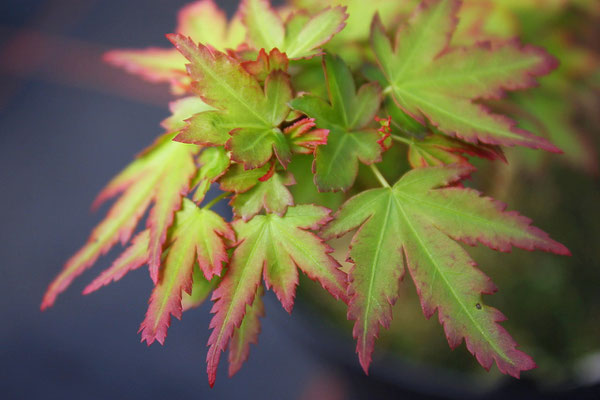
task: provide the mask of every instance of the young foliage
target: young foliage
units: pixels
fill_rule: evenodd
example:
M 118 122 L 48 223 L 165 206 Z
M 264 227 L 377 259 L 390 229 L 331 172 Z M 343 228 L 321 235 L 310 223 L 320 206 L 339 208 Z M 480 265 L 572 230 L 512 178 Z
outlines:
M 213 296 L 215 303 L 211 312 L 215 314 L 210 324 L 213 330 L 208 342 L 210 347 L 207 358 L 207 370 L 211 387 L 216 379 L 216 371 L 222 351 L 226 349 L 236 327 L 240 326 L 244 318 L 246 306 L 252 304 L 263 275 L 267 288 L 272 288 L 285 309 L 291 313 L 298 279 L 298 267 L 310 278 L 317 281 L 336 298 L 345 299 L 345 275 L 338 269 L 339 265 L 329 254 L 332 250 L 320 238 L 308 231 L 317 229 L 329 221 L 329 209 L 310 205 L 303 205 L 294 207 L 289 207 L 284 217 L 271 214 L 254 216 L 249 222 L 237 219 L 233 224 L 238 240 L 238 244 L 232 256 L 229 266 L 229 270 L 218 289 L 214 291 Z
M 313 169 L 315 174 L 315 183 L 321 191 L 346 190 L 352 186 L 357 175 L 359 161 L 367 165 L 380 160 L 382 150 L 381 141 L 381 136 L 375 128 L 369 128 L 379 108 L 381 95 L 379 86 L 375 83 L 364 84 L 357 93 L 351 72 L 340 58 L 326 55 L 323 62 L 323 66 L 328 86 L 329 103 L 318 97 L 309 94 L 296 98 L 290 103 L 293 108 L 315 119 L 316 125 L 320 128 L 329 130 L 326 144 L 318 146 L 315 153 L 315 160 Z
M 291 13 L 284 22 L 280 15 L 271 8 L 268 0 L 244 0 L 241 6 L 243 20 L 248 30 L 248 38 L 250 43 L 254 48 L 269 51 L 276 48 L 285 53 L 290 59 L 311 58 L 321 53 L 319 47 L 329 41 L 333 36 L 344 28 L 347 17 L 344 7 L 325 8 L 313 16 L 309 16 L 306 12 L 300 11 Z
M 415 169 L 403 176 L 394 186 L 364 191 L 346 202 L 323 233 L 326 238 L 342 235 L 359 227 L 352 240 L 348 258 L 354 265 L 350 273 L 348 318 L 355 320 L 353 333 L 358 342 L 357 349 L 362 366 L 367 372 L 380 324 L 387 328 L 391 320 L 391 307 L 397 299 L 398 285 L 404 274 L 404 259 L 419 294 L 424 313 L 428 318 L 437 310 L 451 348 L 455 348 L 465 339 L 468 349 L 487 370 L 495 360 L 500 371 L 518 377 L 520 371 L 531 369 L 535 366 L 530 357 L 516 349 L 516 343 L 498 323 L 505 319 L 500 312 L 483 304 L 481 295 L 495 292 L 495 287 L 485 275 L 474 267 L 475 263 L 454 240 L 473 245 L 478 242 L 498 251 L 509 251 L 514 246 L 528 250 L 540 249 L 558 254 L 568 254 L 568 250 L 562 245 L 550 239 L 547 234 L 530 225 L 530 220 L 513 212 L 506 212 L 504 205 L 467 188 L 449 187 L 473 171 L 469 166 L 451 166 Z
M 292 92 L 289 81 L 289 77 L 284 71 L 276 70 L 270 73 L 265 82 L 264 90 L 253 76 L 240 66 L 238 61 L 225 54 L 200 44 L 196 45 L 192 40 L 180 35 L 169 36 L 178 49 L 191 63 L 188 68 L 193 81 L 192 88 L 205 102 L 216 109 L 199 113 L 191 118 L 187 127 L 176 137 L 177 141 L 201 145 L 224 146 L 232 152 L 232 158 L 237 162 L 243 163 L 247 169 L 260 167 L 269 161 L 274 153 L 284 168 L 291 159 L 289 145 L 279 127 L 290 111 L 287 103 L 292 99 Z
M 42 308 L 47 308 L 53 304 L 58 294 L 65 290 L 72 280 L 95 262 L 99 256 L 105 253 L 119 241 L 123 244 L 127 242 L 145 211 L 153 203 L 147 222 L 149 233 L 149 258 L 151 278 L 157 282 L 161 254 L 167 231 L 172 222 L 174 213 L 181 205 L 181 194 L 188 190 L 195 168 L 193 157 L 198 151 L 198 147 L 171 142 L 172 134 L 167 134 L 162 137 L 141 156 L 110 182 L 99 195 L 93 205 L 98 206 L 107 199 L 122 192 L 120 197 L 111 208 L 106 217 L 93 231 L 86 245 L 75 254 L 66 264 L 63 270 L 51 284 L 43 299 Z
M 510 146 L 518 145 L 555 152 L 561 151 L 546 140 L 516 127 L 514 122 L 505 117 L 491 113 L 482 105 L 473 100 L 499 98 L 505 90 L 527 89 L 535 84 L 534 78 L 547 73 L 556 67 L 556 61 L 541 49 L 530 46 L 522 46 L 513 41 L 498 44 L 487 42 L 464 48 L 453 48 L 449 46 L 457 23 L 457 13 L 461 3 L 457 0 L 422 1 L 409 20 L 397 30 L 394 48 L 378 17 L 373 20 L 371 44 L 379 65 L 386 77 L 388 86 L 385 91 L 392 95 L 397 105 L 414 118 L 423 123 L 429 121 L 447 135 L 455 136 L 472 143 L 480 142 Z
M 367 372 L 380 326 L 389 327 L 400 281 L 407 269 L 414 282 L 427 319 L 436 312 L 452 349 L 462 342 L 486 369 L 495 362 L 502 372 L 515 376 L 536 366 L 499 323 L 505 319 L 499 311 L 484 304 L 481 296 L 497 290 L 458 242 L 509 252 L 512 247 L 568 254 L 568 250 L 517 213 L 461 184 L 474 170 L 466 156 L 506 161 L 502 147 L 518 145 L 558 152 L 552 144 L 517 127 L 508 117 L 491 113 L 484 102 L 499 98 L 505 91 L 526 89 L 554 67 L 554 60 L 541 49 L 508 41 L 481 42 L 491 36 L 463 26 L 455 33 L 460 5 L 459 0 L 361 1 L 335 1 L 295 0 L 296 7 L 272 8 L 268 0 L 244 0 L 230 23 L 212 0 L 200 0 L 181 10 L 176 33 L 167 36 L 176 48 L 110 52 L 106 59 L 153 81 L 170 81 L 178 94 L 186 95 L 171 104 L 172 115 L 162 123 L 166 132 L 102 190 L 94 205 L 121 194 L 85 244 L 69 261 L 45 294 L 41 307 L 46 310 L 76 277 L 117 243 L 127 244 L 146 212 L 146 223 L 119 258 L 84 289 L 85 295 L 147 264 L 154 286 L 140 331 L 143 341 L 164 343 L 171 319 L 211 298 L 213 302 L 207 358 L 208 383 L 214 384 L 221 353 L 229 348 L 229 375 L 235 374 L 249 355 L 250 344 L 258 341 L 265 289 L 272 289 L 284 308 L 291 313 L 301 270 L 337 299 L 347 302 L 360 363 Z M 348 250 L 349 275 L 342 271 L 325 240 L 345 234 L 354 231 Z M 226 221 L 211 209 L 224 198 L 230 199 L 232 221 Z M 384 27 L 399 27 L 392 42 Z M 224 192 L 210 199 L 212 187 Z M 393 186 L 385 180 L 401 176 Z
M 193 267 L 197 264 L 206 279 L 210 281 L 214 275 L 220 276 L 223 266 L 228 260 L 224 239 L 231 241 L 235 240 L 234 232 L 225 221 L 211 210 L 198 208 L 194 203 L 186 199 L 183 203 L 183 208 L 177 213 L 176 220 L 169 238 L 170 242 L 165 253 L 160 279 L 152 292 L 146 317 L 139 328 L 143 339 L 149 345 L 156 340 L 162 344 L 166 338 L 167 330 L 170 324 L 171 315 L 181 319 L 182 309 L 182 293 L 192 294 L 192 279 Z

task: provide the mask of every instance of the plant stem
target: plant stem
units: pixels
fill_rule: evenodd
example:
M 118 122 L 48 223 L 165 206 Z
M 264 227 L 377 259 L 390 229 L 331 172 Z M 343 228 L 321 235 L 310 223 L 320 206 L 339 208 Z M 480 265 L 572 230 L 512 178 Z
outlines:
M 230 192 L 223 192 L 218 196 L 213 199 L 201 208 L 205 209 L 209 209 L 221 200 L 225 198 L 230 195 Z
M 369 166 L 376 177 L 383 187 L 389 188 L 391 187 L 387 181 L 376 166 L 373 164 L 372 164 Z
M 391 134 L 390 136 L 393 140 L 404 143 L 408 145 L 412 145 L 412 143 L 410 140 L 400 136 Z

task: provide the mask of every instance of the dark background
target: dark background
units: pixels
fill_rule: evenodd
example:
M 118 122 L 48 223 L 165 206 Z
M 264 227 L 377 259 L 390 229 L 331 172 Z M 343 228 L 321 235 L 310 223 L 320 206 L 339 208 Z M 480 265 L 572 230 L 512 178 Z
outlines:
M 233 379 L 229 379 L 224 358 L 213 390 L 208 387 L 205 369 L 210 303 L 184 314 L 183 322 L 173 320 L 165 346 L 139 344 L 138 325 L 143 320 L 152 285 L 147 273 L 141 269 L 90 296 L 80 296 L 82 288 L 112 261 L 120 249 L 107 254 L 60 296 L 55 306 L 42 314 L 38 307 L 46 287 L 68 259 L 84 242 L 107 208 L 91 214 L 89 206 L 101 187 L 161 132 L 159 122 L 168 115 L 167 104 L 171 97 L 166 86 L 149 84 L 101 62 L 102 52 L 114 48 L 142 48 L 148 46 L 170 46 L 163 34 L 173 31 L 177 11 L 187 0 L 1 0 L 0 7 L 0 399 L 174 399 L 235 398 L 302 399 L 383 398 L 399 396 L 398 388 L 360 373 L 349 330 L 344 337 L 330 335 L 325 322 L 297 304 L 294 317 L 288 316 L 268 293 L 259 346 L 252 346 L 250 359 Z M 397 359 L 387 365 L 384 360 L 378 372 L 390 373 L 389 380 L 403 387 L 402 398 L 428 398 L 428 392 L 442 392 L 453 386 L 460 393 L 462 381 L 445 380 L 434 374 L 434 382 L 409 365 L 399 380 Z M 505 380 L 510 385 L 497 390 L 495 399 L 520 393 L 522 398 L 533 398 L 528 381 Z M 237 6 L 237 0 L 217 2 L 231 14 Z M 343 361 L 336 358 L 336 354 L 345 354 Z M 587 398 L 597 398 L 590 390 Z

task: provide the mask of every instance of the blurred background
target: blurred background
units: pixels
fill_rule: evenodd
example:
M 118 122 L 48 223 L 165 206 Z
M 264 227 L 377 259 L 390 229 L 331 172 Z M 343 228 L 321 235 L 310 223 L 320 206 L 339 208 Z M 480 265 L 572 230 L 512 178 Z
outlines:
M 531 1 L 513 2 L 514 27 L 526 41 L 544 45 L 564 63 L 560 71 L 539 89 L 513 97 L 512 103 L 523 105 L 518 111 L 498 103 L 536 133 L 549 136 L 567 153 L 559 157 L 521 150 L 508 152 L 509 164 L 481 164 L 473 185 L 527 215 L 574 253 L 570 258 L 521 251 L 498 255 L 480 248 L 469 249 L 483 269 L 497 284 L 501 293 L 486 299 L 510 317 L 505 326 L 540 366 L 518 382 L 481 369 L 463 347 L 450 352 L 437 320 L 425 321 L 408 280 L 394 311 L 395 325 L 378 342 L 370 378 L 360 372 L 344 310 L 320 297 L 321 292 L 305 281 L 292 317 L 286 314 L 269 294 L 258 347 L 253 345 L 249 361 L 233 379 L 228 379 L 224 362 L 213 390 L 209 389 L 204 368 L 210 303 L 185 313 L 183 323 L 174 320 L 165 346 L 140 344 L 137 329 L 144 316 L 152 281 L 140 270 L 90 296 L 80 296 L 81 289 L 119 253 L 114 250 L 76 281 L 47 313 L 38 311 L 42 295 L 67 258 L 82 245 L 106 209 L 91 214 L 89 206 L 101 187 L 162 131 L 158 123 L 168 115 L 167 103 L 172 97 L 166 85 L 152 85 L 101 62 L 102 53 L 110 49 L 169 45 L 163 34 L 173 31 L 177 12 L 186 0 L 3 0 L 0 4 L 0 340 L 0 391 L 2 399 L 258 398 L 292 399 L 433 398 L 578 398 L 597 398 L 600 375 L 600 190 L 598 175 L 600 73 L 597 63 L 600 45 L 600 15 L 594 1 L 546 1 L 543 11 Z M 217 2 L 231 15 L 237 7 L 237 0 Z M 499 25 L 487 27 L 498 35 Z

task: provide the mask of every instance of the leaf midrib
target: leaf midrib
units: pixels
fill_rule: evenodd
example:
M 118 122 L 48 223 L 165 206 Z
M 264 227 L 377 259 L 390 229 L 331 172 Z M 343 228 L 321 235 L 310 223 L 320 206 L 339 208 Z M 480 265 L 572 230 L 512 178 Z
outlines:
M 462 74 L 457 73 L 444 75 L 436 77 L 435 74 L 432 79 L 431 75 L 425 76 L 419 76 L 419 75 L 411 77 L 410 80 L 404 81 L 397 81 L 393 83 L 394 87 L 412 88 L 435 87 L 435 84 L 439 82 L 451 82 L 466 78 L 470 80 L 475 79 L 479 80 L 480 78 L 495 74 L 499 71 L 504 75 L 515 70 L 517 70 L 532 63 L 530 59 L 525 58 L 504 67 L 499 67 L 496 65 L 492 65 L 484 69 L 478 70 L 475 72 L 462 70 Z M 432 73 L 431 72 L 436 70 L 432 69 L 426 72 Z M 498 85 L 502 87 L 506 85 Z
M 489 225 L 493 224 L 495 226 L 496 221 L 491 220 L 480 216 L 478 214 L 472 213 L 463 212 L 458 209 L 452 208 L 447 207 L 441 204 L 433 202 L 427 200 L 426 197 L 420 198 L 413 197 L 406 193 L 397 191 L 396 193 L 402 197 L 403 197 L 419 204 L 424 204 L 432 208 L 436 208 L 444 211 L 464 217 L 481 221 L 480 223 L 484 225 Z M 501 230 L 506 231 L 510 231 L 515 230 L 521 233 L 524 232 L 518 228 L 514 229 L 510 229 L 510 227 L 505 227 Z
M 363 334 L 361 338 L 361 345 L 362 349 L 366 349 L 367 331 L 369 319 L 368 316 L 370 312 L 372 300 L 372 295 L 376 268 L 375 265 L 379 265 L 378 261 L 382 246 L 383 239 L 389 220 L 389 215 L 391 208 L 393 193 L 388 193 L 389 198 L 384 220 L 384 224 L 381 230 L 372 265 L 371 272 L 367 294 L 367 303 L 365 309 L 363 323 Z M 368 219 L 363 225 L 369 223 Z
M 405 95 L 414 99 L 416 103 L 420 102 L 425 104 L 430 107 L 453 120 L 471 127 L 476 131 L 472 134 L 468 135 L 469 137 L 473 136 L 478 137 L 478 134 L 490 133 L 499 135 L 508 138 L 521 141 L 527 141 L 528 137 L 521 136 L 507 129 L 499 129 L 493 126 L 491 127 L 485 126 L 475 123 L 475 120 L 462 118 L 457 114 L 440 107 L 437 105 L 423 98 L 416 95 L 416 93 L 412 92 L 403 91 L 398 88 L 394 87 L 395 91 L 401 92 Z M 475 107 L 476 105 L 469 101 L 469 105 Z M 495 114 L 489 114 L 489 116 L 493 116 Z

